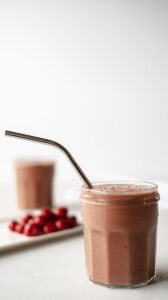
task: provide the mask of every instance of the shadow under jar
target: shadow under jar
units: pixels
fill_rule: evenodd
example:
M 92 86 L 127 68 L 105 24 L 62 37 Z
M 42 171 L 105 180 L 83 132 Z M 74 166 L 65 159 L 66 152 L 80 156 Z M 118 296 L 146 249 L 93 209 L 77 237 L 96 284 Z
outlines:
M 86 266 L 89 279 L 96 283 L 103 284 L 109 286 L 128 286 L 133 287 L 148 284 L 155 276 L 156 240 L 157 232 L 158 210 L 158 203 L 159 197 L 157 185 L 152 183 L 140 182 L 106 182 L 102 183 L 93 183 L 93 189 L 89 189 L 87 186 L 83 186 L 81 193 L 82 215 L 84 230 L 85 251 L 86 261 Z

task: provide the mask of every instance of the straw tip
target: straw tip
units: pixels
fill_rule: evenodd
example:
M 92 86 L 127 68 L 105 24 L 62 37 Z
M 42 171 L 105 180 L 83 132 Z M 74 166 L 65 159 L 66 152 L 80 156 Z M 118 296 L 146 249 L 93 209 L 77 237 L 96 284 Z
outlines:
M 5 130 L 4 135 L 8 135 L 9 131 L 7 130 Z

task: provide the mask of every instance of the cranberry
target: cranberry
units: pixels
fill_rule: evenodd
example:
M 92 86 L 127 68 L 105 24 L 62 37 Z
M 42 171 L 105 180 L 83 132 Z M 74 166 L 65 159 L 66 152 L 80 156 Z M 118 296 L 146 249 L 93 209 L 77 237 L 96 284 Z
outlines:
M 50 219 L 54 218 L 54 214 L 50 209 L 46 208 L 44 208 L 43 210 L 42 208 L 41 215 L 42 216 L 49 220 Z
M 58 230 L 63 230 L 68 228 L 68 224 L 67 219 L 60 219 L 55 222 L 56 228 Z
M 38 215 L 34 217 L 33 220 L 34 223 L 42 227 L 43 227 L 44 224 L 46 224 L 47 220 L 45 216 L 41 215 Z
M 56 210 L 55 216 L 56 215 L 58 217 L 66 217 L 67 215 L 68 210 L 67 209 L 66 207 L 58 207 Z
M 15 231 L 18 233 L 23 233 L 24 231 L 24 224 L 22 223 L 18 223 L 15 228 Z
M 41 231 L 38 225 L 32 222 L 33 223 L 30 223 L 26 224 L 24 231 L 24 234 L 28 236 L 36 236 L 41 234 Z
M 34 217 L 32 215 L 28 214 L 22 218 L 21 223 L 25 225 L 28 221 L 29 223 L 29 219 L 30 220 Z
M 56 231 L 56 227 L 55 222 L 51 221 L 49 222 L 43 226 L 43 233 L 48 234 L 48 233 L 52 233 L 52 232 Z
M 65 216 L 60 216 L 62 215 L 57 214 L 57 212 L 53 215 L 55 215 L 55 221 L 62 219 L 66 219 L 67 218 L 66 214 Z
M 74 216 L 69 216 L 67 219 L 69 229 L 70 228 L 72 228 L 78 225 L 77 222 L 76 217 Z
M 18 224 L 18 222 L 14 220 L 13 220 L 9 223 L 8 227 L 11 231 L 15 231 L 16 227 Z
M 62 230 L 70 228 L 72 228 L 78 225 L 77 221 L 75 216 L 68 216 L 68 210 L 65 206 L 61 206 L 57 208 L 55 212 L 48 208 L 44 208 L 42 209 L 40 214 L 33 216 L 30 214 L 24 215 L 26 216 L 22 218 L 20 223 L 14 220 L 10 222 L 8 226 L 11 231 L 15 231 L 19 233 L 23 233 L 28 236 L 36 236 L 42 234 L 46 234 L 54 232 L 58 230 Z

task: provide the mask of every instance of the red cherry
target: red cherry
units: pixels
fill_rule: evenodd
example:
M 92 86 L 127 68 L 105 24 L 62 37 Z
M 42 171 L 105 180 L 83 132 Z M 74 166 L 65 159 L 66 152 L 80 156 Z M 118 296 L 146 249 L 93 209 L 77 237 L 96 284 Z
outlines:
M 58 230 L 63 230 L 68 228 L 68 224 L 67 219 L 60 219 L 55 222 L 56 228 Z
M 52 232 L 56 231 L 56 227 L 55 222 L 51 221 L 49 222 L 43 226 L 43 233 L 48 234 L 48 233 L 52 233 Z
M 76 217 L 74 216 L 69 216 L 67 219 L 69 229 L 70 228 L 72 228 L 78 225 L 77 222 Z
M 68 212 L 68 209 L 65 207 L 58 207 L 56 210 L 56 211 L 55 215 L 59 217 L 66 217 Z
M 14 220 L 12 221 L 8 224 L 8 228 L 12 231 L 15 231 L 16 227 L 18 224 L 18 222 Z
M 15 231 L 18 233 L 23 233 L 24 231 L 24 224 L 20 223 L 18 223 L 15 228 Z

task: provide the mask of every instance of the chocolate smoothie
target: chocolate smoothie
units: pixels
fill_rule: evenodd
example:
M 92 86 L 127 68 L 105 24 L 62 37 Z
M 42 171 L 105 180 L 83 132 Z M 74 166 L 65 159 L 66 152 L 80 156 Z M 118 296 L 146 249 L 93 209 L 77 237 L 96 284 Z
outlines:
M 156 185 L 151 183 L 135 182 L 123 182 L 119 183 L 110 183 L 94 184 L 93 189 L 84 186 L 81 193 L 82 211 L 84 230 L 85 246 L 86 264 L 88 276 L 92 281 L 110 286 L 136 286 L 146 284 L 154 278 L 155 274 L 156 239 L 158 212 L 158 203 L 159 197 Z
M 50 161 L 25 161 L 21 160 L 16 162 L 15 167 L 16 174 L 17 194 L 18 206 L 22 209 L 36 209 L 44 207 L 52 207 L 52 185 L 54 170 L 54 163 Z

